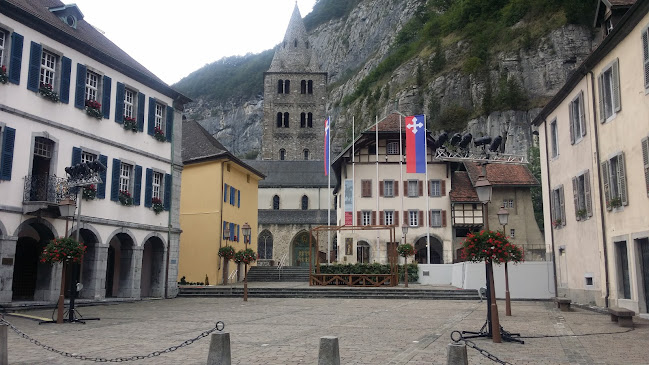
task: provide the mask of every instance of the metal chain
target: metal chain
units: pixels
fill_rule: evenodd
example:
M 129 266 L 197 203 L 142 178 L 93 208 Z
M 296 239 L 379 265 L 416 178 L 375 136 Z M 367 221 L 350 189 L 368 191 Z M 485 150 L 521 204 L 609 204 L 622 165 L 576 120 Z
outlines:
M 477 350 L 481 354 L 487 358 L 495 362 L 505 365 L 513 365 L 506 361 L 500 359 L 486 350 L 483 349 L 477 346 L 474 342 L 464 338 L 463 337 L 460 331 L 453 331 L 451 334 L 451 338 L 454 343 L 459 343 L 460 341 L 464 341 L 468 347 Z M 459 339 L 457 340 L 452 336 L 456 333 L 459 334 Z
M 159 351 L 155 351 L 146 355 L 138 355 L 127 357 L 109 358 L 93 357 L 81 355 L 73 353 L 65 352 L 44 344 L 37 340 L 29 336 L 21 331 L 2 317 L 0 317 L 0 325 L 4 323 L 20 336 L 26 339 L 30 342 L 47 350 L 63 356 L 80 360 L 106 363 L 107 362 L 125 362 L 151 358 L 175 351 L 183 347 L 188 346 L 215 331 L 222 331 L 224 328 L 224 323 L 220 321 L 216 322 L 216 326 L 209 330 L 203 332 L 196 337 L 185 341 L 176 346 L 172 346 L 166 349 Z

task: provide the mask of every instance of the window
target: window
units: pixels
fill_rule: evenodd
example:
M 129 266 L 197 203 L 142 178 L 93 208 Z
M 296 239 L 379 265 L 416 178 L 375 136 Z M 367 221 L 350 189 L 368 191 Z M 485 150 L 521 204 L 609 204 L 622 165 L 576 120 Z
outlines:
M 587 219 L 588 217 L 592 216 L 592 208 L 590 188 L 590 180 L 589 171 L 585 171 L 587 172 L 572 178 L 573 193 L 575 208 L 576 220 L 578 221 Z
M 310 111 L 308 114 L 307 112 L 307 126 L 308 128 L 312 128 L 313 126 L 313 115 Z
M 583 92 L 579 92 L 581 93 L 570 103 L 569 108 L 570 132 L 570 138 L 571 144 L 574 144 L 582 139 L 582 137 L 586 135 L 585 117 L 584 110 Z
M 309 151 L 308 149 L 304 149 L 303 153 L 304 157 L 304 160 L 309 160 Z
M 389 197 L 393 197 L 395 196 L 394 191 L 394 187 L 395 185 L 394 180 L 384 180 L 383 183 L 383 187 L 384 195 L 382 196 Z
M 6 63 L 4 61 L 5 50 L 6 44 L 6 33 L 4 30 L 0 29 L 0 65 L 6 65 Z
M 278 84 L 277 89 L 278 94 L 283 94 L 284 90 L 284 81 L 282 80 L 278 80 Z
M 645 91 L 649 90 L 649 28 L 645 28 L 642 32 L 643 61 L 644 67 L 644 79 Z
M 442 227 L 442 211 L 440 210 L 431 210 L 430 222 L 430 226 L 433 227 Z
M 301 80 L 301 94 L 306 94 L 307 87 L 306 86 L 306 80 Z
M 273 198 L 273 209 L 275 210 L 279 210 L 280 206 L 280 199 L 278 195 L 275 195 Z
M 420 185 L 418 180 L 408 180 L 407 183 L 407 189 L 408 197 L 416 197 L 420 196 L 419 191 L 419 185 Z
M 85 99 L 89 100 L 98 101 L 98 92 L 100 76 L 92 71 L 87 71 L 86 76 L 85 95 Z
M 237 189 L 232 186 L 230 188 L 230 196 L 229 203 L 234 206 L 236 203 Z
M 510 229 L 510 238 L 515 238 L 515 229 Z
M 370 180 L 361 180 L 361 197 L 372 197 L 372 181 Z
M 624 153 L 620 153 L 602 163 L 602 175 L 607 211 L 624 205 L 628 205 Z
M 556 229 L 566 224 L 565 216 L 564 193 L 564 189 L 562 185 L 552 191 L 552 202 L 551 206 L 552 224 Z
M 313 82 L 312 80 L 308 80 L 308 94 L 313 94 Z
M 514 208 L 514 199 L 503 199 L 503 207 L 506 208 Z
M 307 210 L 308 208 L 308 204 L 309 200 L 307 196 L 305 195 L 303 195 L 301 199 L 301 209 L 303 210 Z
M 394 211 L 390 210 L 386 210 L 385 212 L 384 210 L 384 224 L 387 225 L 391 225 L 395 224 L 394 219 Z
M 124 96 L 124 117 L 133 118 L 134 104 L 134 100 L 135 92 L 129 89 L 125 89 Z
M 283 125 L 283 114 L 280 112 L 277 113 L 276 124 L 278 128 L 281 128 Z
M 164 117 L 165 109 L 166 109 L 164 105 L 157 103 L 155 105 L 155 114 L 154 127 L 163 130 L 164 122 Z
M 86 151 L 82 151 L 81 155 L 81 159 L 80 162 L 82 163 L 86 163 L 91 162 L 97 159 L 97 155 Z
M 615 242 L 616 249 L 618 258 L 617 262 L 618 268 L 618 292 L 621 298 L 629 299 L 631 298 L 628 261 L 627 244 L 624 240 L 620 242 Z
M 619 80 L 619 64 L 617 58 L 612 64 L 599 75 L 598 80 L 599 100 L 600 122 L 605 122 L 613 118 L 617 112 L 621 110 L 621 106 Z
M 372 155 L 376 154 L 376 145 L 372 145 L 368 146 L 368 154 Z
M 430 183 L 430 188 L 429 195 L 432 197 L 437 197 L 441 196 L 441 180 L 431 180 Z
M 163 179 L 163 174 L 158 172 L 153 171 L 152 177 L 153 175 L 152 182 L 152 198 L 156 198 L 161 199 L 161 194 L 162 188 L 161 190 Z
M 304 112 L 303 111 L 300 115 L 300 126 L 301 128 L 305 128 L 306 126 L 306 113 Z
M 558 134 L 557 123 L 556 118 L 551 124 L 551 132 L 550 130 L 551 135 L 550 136 L 551 140 L 552 156 L 554 158 L 558 157 L 559 153 L 558 138 Z
M 47 51 L 43 50 L 41 54 L 40 80 L 40 85 L 48 85 L 52 88 L 54 87 L 56 71 L 57 60 L 57 56 Z
M 289 113 L 287 112 L 285 112 L 283 116 L 284 116 L 283 121 L 283 126 L 286 128 L 290 127 L 289 126 Z
M 40 137 L 36 137 L 34 143 L 34 155 L 48 159 L 52 158 L 53 143 L 49 140 L 45 138 Z
M 131 179 L 133 167 L 132 165 L 122 162 L 120 167 L 119 190 L 125 192 L 131 192 Z
M 364 226 L 371 225 L 371 211 L 362 211 L 362 225 Z
M 418 227 L 419 225 L 419 211 L 417 210 L 409 210 L 408 213 L 408 218 L 409 226 L 414 227 Z
M 284 92 L 285 94 L 289 94 L 290 92 L 290 80 L 285 80 L 284 83 Z
M 280 161 L 281 160 L 285 160 L 286 156 L 286 152 L 285 149 L 280 149 L 279 154 Z
M 399 141 L 388 141 L 387 144 L 386 149 L 386 153 L 389 155 L 398 155 L 399 153 Z

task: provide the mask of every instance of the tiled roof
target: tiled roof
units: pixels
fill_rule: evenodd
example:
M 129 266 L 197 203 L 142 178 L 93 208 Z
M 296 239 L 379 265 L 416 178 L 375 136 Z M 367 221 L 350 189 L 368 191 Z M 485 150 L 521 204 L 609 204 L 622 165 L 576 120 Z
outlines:
M 245 160 L 246 163 L 266 175 L 266 179 L 259 183 L 259 188 L 280 187 L 328 187 L 328 177 L 324 175 L 324 166 L 322 161 L 293 161 L 259 160 Z M 335 175 L 331 176 L 331 187 L 333 188 L 337 183 Z
M 486 177 L 493 186 L 536 186 L 540 184 L 525 165 L 494 163 L 490 163 L 486 165 L 487 176 Z M 467 163 L 464 163 L 466 169 L 473 184 L 475 184 L 480 174 L 482 167 L 476 163 L 471 162 Z
M 453 174 L 451 184 L 451 191 L 449 192 L 450 198 L 452 202 L 479 202 L 477 194 L 466 171 L 454 171 Z
M 327 225 L 327 210 L 260 210 L 258 212 L 258 224 L 302 224 Z M 334 225 L 336 221 L 336 211 L 331 209 L 330 214 L 331 225 Z
M 191 101 L 186 97 L 172 89 L 154 74 L 148 70 L 116 45 L 90 24 L 82 19 L 77 19 L 76 29 L 69 26 L 48 9 L 64 7 L 66 5 L 58 0 L 0 0 L 0 7 L 2 13 L 11 16 L 18 16 L 20 21 L 31 27 L 40 31 L 53 39 L 69 46 L 83 53 L 88 55 L 96 60 L 129 76 L 168 96 L 175 98 L 179 97 L 185 101 Z M 29 15 L 22 13 L 21 11 L 29 13 Z
M 196 160 L 200 160 L 212 157 L 224 156 L 228 154 L 228 150 L 204 129 L 201 125 L 194 121 L 183 121 L 182 127 L 182 158 L 184 163 L 186 164 Z
M 401 119 L 401 131 L 405 131 L 405 118 L 400 115 L 401 114 L 395 113 L 391 113 L 383 119 L 373 126 L 366 130 L 366 132 L 375 132 L 378 125 L 379 132 L 399 132 L 399 122 Z

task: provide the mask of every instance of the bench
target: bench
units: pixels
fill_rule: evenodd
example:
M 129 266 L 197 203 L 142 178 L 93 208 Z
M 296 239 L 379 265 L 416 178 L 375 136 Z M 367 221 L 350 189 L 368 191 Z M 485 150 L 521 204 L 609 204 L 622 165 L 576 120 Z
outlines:
M 554 300 L 557 304 L 557 308 L 558 308 L 563 312 L 565 312 L 570 311 L 571 299 L 567 298 L 561 298 L 558 297 L 554 298 Z
M 617 322 L 619 326 L 624 327 L 628 327 L 633 328 L 633 322 L 632 318 L 635 314 L 635 312 L 624 308 L 614 307 L 609 307 L 608 311 L 611 317 L 611 322 Z

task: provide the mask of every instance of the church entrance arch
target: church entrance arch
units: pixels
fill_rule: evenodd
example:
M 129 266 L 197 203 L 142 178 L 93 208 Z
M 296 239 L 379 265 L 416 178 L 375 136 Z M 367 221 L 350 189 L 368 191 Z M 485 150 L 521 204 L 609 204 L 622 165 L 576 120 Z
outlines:
M 442 244 L 439 239 L 431 235 L 430 238 L 430 264 L 443 264 L 443 248 Z M 426 235 L 418 239 L 415 244 L 415 259 L 417 263 L 422 264 L 427 264 L 427 242 Z
M 40 255 L 44 248 L 50 240 L 54 239 L 55 234 L 46 223 L 35 219 L 24 222 L 19 228 L 17 234 L 18 238 L 16 246 L 14 265 L 13 270 L 12 293 L 12 300 L 49 300 L 50 293 L 49 292 L 53 287 L 51 282 L 54 271 L 58 266 L 40 262 Z
M 260 260 L 271 260 L 273 256 L 273 236 L 269 230 L 263 230 L 258 238 L 258 247 L 257 251 Z
M 152 236 L 146 240 L 143 247 L 141 273 L 140 292 L 141 297 L 164 297 L 164 282 L 165 246 L 160 237 Z
M 312 256 L 315 260 L 315 255 L 316 251 L 314 246 L 312 251 L 313 255 L 310 255 L 309 250 L 309 233 L 305 231 L 302 231 L 295 236 L 291 244 L 292 248 L 292 266 L 298 266 L 309 267 L 309 260 Z M 316 242 L 314 238 L 312 238 L 312 242 Z

